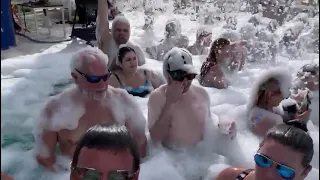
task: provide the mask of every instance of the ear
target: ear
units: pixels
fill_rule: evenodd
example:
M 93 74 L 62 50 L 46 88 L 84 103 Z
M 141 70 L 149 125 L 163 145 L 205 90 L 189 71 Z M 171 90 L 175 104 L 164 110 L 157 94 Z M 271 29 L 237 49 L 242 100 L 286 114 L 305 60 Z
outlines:
M 71 75 L 73 79 L 75 84 L 78 84 L 78 77 L 76 73 L 72 72 L 71 71 Z
M 312 169 L 312 166 L 310 165 L 308 165 L 303 172 L 301 176 L 304 178 L 302 179 L 306 178 L 309 173 Z

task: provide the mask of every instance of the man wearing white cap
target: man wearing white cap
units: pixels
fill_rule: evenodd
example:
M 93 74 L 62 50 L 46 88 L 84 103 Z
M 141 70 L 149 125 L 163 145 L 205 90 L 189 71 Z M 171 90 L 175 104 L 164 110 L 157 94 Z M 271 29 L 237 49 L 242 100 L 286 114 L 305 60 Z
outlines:
M 192 85 L 192 80 L 196 77 L 197 71 L 193 65 L 192 58 L 189 51 L 185 49 L 175 47 L 165 55 L 163 65 L 163 73 L 167 81 L 167 84 L 161 86 L 151 93 L 148 104 L 148 120 L 151 139 L 154 144 L 160 144 L 171 147 L 173 146 L 178 147 L 190 147 L 195 145 L 202 140 L 205 128 L 205 122 L 211 116 L 210 109 L 210 99 L 208 94 L 203 87 Z

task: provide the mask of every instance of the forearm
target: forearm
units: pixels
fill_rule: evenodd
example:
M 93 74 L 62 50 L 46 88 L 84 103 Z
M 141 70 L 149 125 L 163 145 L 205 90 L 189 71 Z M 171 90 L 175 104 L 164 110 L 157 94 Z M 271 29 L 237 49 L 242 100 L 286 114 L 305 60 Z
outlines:
M 56 158 L 53 154 L 48 157 L 43 157 L 39 155 L 36 155 L 36 159 L 39 164 L 45 167 L 51 171 L 55 172 L 56 171 L 54 167 L 55 161 L 56 163 Z
M 154 125 L 150 128 L 150 135 L 152 140 L 154 144 L 156 144 L 163 141 L 167 135 L 169 130 L 170 122 L 171 124 L 172 113 L 170 112 L 171 110 L 171 105 L 167 103 L 166 102 L 161 113 L 159 117 L 156 121 Z
M 96 33 L 96 38 L 99 44 L 99 48 L 101 49 L 105 49 L 106 43 L 106 36 L 108 35 L 109 31 L 108 11 L 108 5 L 107 0 L 98 0 L 98 11 Z

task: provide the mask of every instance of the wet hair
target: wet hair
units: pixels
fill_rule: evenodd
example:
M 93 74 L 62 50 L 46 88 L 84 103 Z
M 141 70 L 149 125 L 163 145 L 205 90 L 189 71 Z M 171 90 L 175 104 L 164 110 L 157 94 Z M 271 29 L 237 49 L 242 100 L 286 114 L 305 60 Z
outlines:
M 117 56 L 119 62 L 122 63 L 122 61 L 125 56 L 128 52 L 134 52 L 135 54 L 135 50 L 132 48 L 128 46 L 123 46 L 119 48 Z
M 279 80 L 278 82 L 278 80 L 274 78 L 271 78 L 269 79 L 262 84 L 260 86 L 258 92 L 258 98 L 256 104 L 257 102 L 256 106 L 258 104 L 261 99 L 261 97 L 265 95 L 266 93 L 274 90 L 274 85 L 278 86 L 280 90 Z
M 305 167 L 309 165 L 312 160 L 314 152 L 314 149 L 313 140 L 307 132 L 306 125 L 302 123 L 299 121 L 295 120 L 295 121 L 284 122 L 287 124 L 281 124 L 276 126 L 268 131 L 267 135 L 264 138 L 259 147 L 263 146 L 264 143 L 269 140 L 273 140 L 276 142 L 289 147 L 293 150 L 295 151 L 303 154 L 303 158 L 301 163 L 303 167 Z
M 222 49 L 224 47 L 228 45 L 230 45 L 230 41 L 228 39 L 222 38 L 218 38 L 218 39 L 214 41 L 211 45 L 210 50 L 210 52 L 206 60 L 207 61 L 203 63 L 201 67 L 200 73 L 200 77 L 203 78 L 207 73 L 212 66 L 216 65 L 217 61 L 217 57 L 218 51 Z
M 73 156 L 72 163 L 72 167 L 76 167 L 78 162 L 78 158 L 80 154 L 81 149 L 85 147 L 89 149 L 108 150 L 113 150 L 118 151 L 129 150 L 134 158 L 133 167 L 134 173 L 138 170 L 140 166 L 140 156 L 138 150 L 137 145 L 127 128 L 123 125 L 114 124 L 114 125 L 103 124 L 101 125 L 96 125 L 92 127 L 82 136 L 77 145 Z

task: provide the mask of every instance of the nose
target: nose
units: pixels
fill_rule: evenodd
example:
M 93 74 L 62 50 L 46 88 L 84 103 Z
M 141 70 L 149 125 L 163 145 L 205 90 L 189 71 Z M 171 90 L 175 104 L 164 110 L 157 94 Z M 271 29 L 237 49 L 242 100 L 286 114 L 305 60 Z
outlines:
M 278 180 L 282 179 L 280 175 L 277 174 L 276 169 L 276 165 L 274 164 L 273 163 L 272 167 L 268 168 L 265 168 L 264 171 L 264 177 L 269 180 Z

